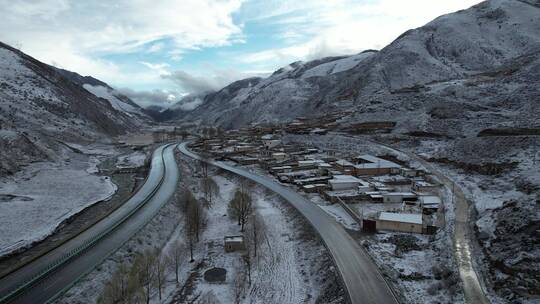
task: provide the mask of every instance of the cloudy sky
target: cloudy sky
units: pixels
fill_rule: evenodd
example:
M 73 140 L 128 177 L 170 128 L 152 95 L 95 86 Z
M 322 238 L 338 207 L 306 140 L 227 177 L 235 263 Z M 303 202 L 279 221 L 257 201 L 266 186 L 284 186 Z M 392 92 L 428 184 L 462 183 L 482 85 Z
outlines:
M 474 0 L 310 0 L 306 1 L 288 0 L 104 0 L 83 1 L 75 0 L 0 0 L 0 40 L 14 46 L 46 63 L 95 77 L 135 97 L 144 104 L 164 102 L 185 94 L 220 88 L 232 81 L 255 75 L 264 75 L 282 66 L 297 60 L 308 60 L 330 55 L 355 53 L 367 49 L 380 49 L 408 29 L 418 27 L 441 15 L 469 7 L 480 1 Z

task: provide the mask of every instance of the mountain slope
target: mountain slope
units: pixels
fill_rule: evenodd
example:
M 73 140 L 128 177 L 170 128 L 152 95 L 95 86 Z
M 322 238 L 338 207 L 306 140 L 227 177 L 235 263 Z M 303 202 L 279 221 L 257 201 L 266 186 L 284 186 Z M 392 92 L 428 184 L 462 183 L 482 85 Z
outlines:
M 139 119 L 146 120 L 150 118 L 142 108 L 128 97 L 116 91 L 106 83 L 94 78 L 90 76 L 82 76 L 76 73 L 62 69 L 56 68 L 58 72 L 68 79 L 82 87 L 97 97 L 105 99 L 110 103 L 113 108 L 131 117 L 135 117 Z
M 537 248 L 540 210 L 540 168 L 538 164 L 540 143 L 540 1 L 493 0 L 481 3 L 465 10 L 439 17 L 422 27 L 407 31 L 379 52 L 368 52 L 346 57 L 326 58 L 308 62 L 297 62 L 281 69 L 251 86 L 245 85 L 234 94 L 208 94 L 203 104 L 191 112 L 181 114 L 183 120 L 231 128 L 235 128 L 254 123 L 290 121 L 298 117 L 322 117 L 337 111 L 338 126 L 345 129 L 357 123 L 385 121 L 395 126 L 389 134 L 377 134 L 374 139 L 420 156 L 440 168 L 464 192 L 471 211 L 471 240 L 476 268 L 487 287 L 487 293 L 493 303 L 529 303 L 539 297 L 540 252 Z M 289 139 L 311 144 L 316 140 L 324 141 L 321 136 L 289 135 Z M 327 136 L 336 140 L 336 145 L 353 146 L 351 137 L 333 134 Z M 452 209 L 444 213 L 448 225 L 453 225 Z M 228 86 L 219 92 L 229 92 Z
M 482 3 L 468 9 L 440 17 L 420 28 L 407 31 L 379 52 L 367 52 L 347 57 L 326 58 L 304 63 L 298 62 L 277 71 L 269 77 L 248 88 L 244 88 L 233 95 L 206 95 L 204 104 L 190 113 L 182 115 L 185 119 L 230 127 L 236 127 L 251 123 L 288 121 L 298 116 L 317 116 L 329 111 L 353 111 L 343 121 L 386 120 L 397 120 L 397 133 L 426 128 L 448 132 L 450 136 L 460 135 L 464 132 L 476 132 L 488 125 L 495 125 L 520 116 L 530 94 L 517 97 L 510 112 L 500 111 L 504 117 L 496 119 L 489 109 L 501 99 L 499 92 L 509 93 L 521 85 L 525 77 L 517 78 L 499 70 L 525 71 L 534 67 L 540 48 L 540 8 L 532 2 L 495 0 Z M 467 111 L 479 111 L 479 106 L 485 107 L 478 124 L 471 129 L 468 121 L 450 121 L 450 125 L 441 128 L 440 121 L 431 121 L 430 110 L 457 106 Z
M 0 174 L 15 172 L 20 166 L 32 161 L 55 158 L 56 141 L 91 141 L 121 134 L 140 126 L 141 122 L 112 107 L 108 101 L 97 97 L 66 77 L 55 68 L 40 62 L 29 56 L 7 45 L 0 43 L 0 147 L 1 151 L 0 164 Z

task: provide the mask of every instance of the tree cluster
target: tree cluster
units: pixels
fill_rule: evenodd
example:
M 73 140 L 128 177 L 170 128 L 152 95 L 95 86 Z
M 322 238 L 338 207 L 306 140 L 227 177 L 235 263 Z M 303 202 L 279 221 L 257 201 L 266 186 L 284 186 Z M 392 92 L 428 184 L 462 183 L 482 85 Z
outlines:
M 166 253 L 162 254 L 159 249 L 148 249 L 141 253 L 137 254 L 131 264 L 124 263 L 120 265 L 104 288 L 102 295 L 98 299 L 98 303 L 105 304 L 136 303 L 150 303 L 150 299 L 156 295 L 160 301 L 163 295 L 163 290 L 169 282 L 166 279 L 167 269 L 175 273 L 176 283 L 179 283 L 179 277 L 178 273 L 185 251 L 181 243 L 175 242 Z

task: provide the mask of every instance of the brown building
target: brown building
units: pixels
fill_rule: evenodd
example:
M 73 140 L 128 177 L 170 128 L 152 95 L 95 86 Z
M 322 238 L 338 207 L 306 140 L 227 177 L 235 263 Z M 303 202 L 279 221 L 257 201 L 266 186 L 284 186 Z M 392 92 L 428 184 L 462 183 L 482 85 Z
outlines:
M 245 247 L 244 238 L 241 234 L 236 236 L 225 236 L 224 239 L 224 248 L 225 252 L 231 252 L 245 250 Z

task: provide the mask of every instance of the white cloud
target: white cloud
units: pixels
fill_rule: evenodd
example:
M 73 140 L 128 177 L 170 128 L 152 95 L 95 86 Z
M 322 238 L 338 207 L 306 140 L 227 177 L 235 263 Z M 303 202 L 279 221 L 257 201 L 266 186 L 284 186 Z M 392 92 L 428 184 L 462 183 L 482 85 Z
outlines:
M 143 61 L 140 62 L 140 63 L 145 66 L 154 71 L 156 71 L 160 74 L 158 75 L 169 75 L 170 73 L 167 68 L 171 66 L 167 63 L 151 63 Z
M 248 73 L 243 73 L 232 70 L 221 70 L 208 68 L 211 74 L 201 75 L 192 74 L 182 70 L 177 70 L 167 75 L 162 75 L 162 78 L 171 80 L 187 93 L 194 94 L 198 94 L 211 91 L 216 91 L 237 80 L 249 77 L 256 76 Z
M 231 14 L 241 6 L 240 0 L 186 0 L 182 1 L 168 0 L 140 0 L 98 1 L 58 0 L 24 1 L 0 0 L 0 14 L 2 18 L 0 25 L 0 40 L 15 45 L 22 45 L 22 50 L 47 63 L 57 62 L 65 68 L 85 74 L 91 74 L 106 80 L 117 79 L 119 71 L 117 66 L 100 58 L 103 54 L 132 52 L 144 49 L 150 52 L 156 52 L 165 46 L 158 41 L 169 38 L 172 42 L 172 47 L 178 50 L 193 49 L 226 45 L 237 39 L 241 31 L 234 23 Z
M 278 37 L 291 43 L 287 46 L 242 55 L 240 61 L 249 64 L 258 64 L 259 68 L 275 67 L 284 65 L 297 60 L 309 60 L 326 56 L 356 53 L 368 49 L 381 49 L 408 29 L 421 26 L 440 15 L 467 8 L 481 1 L 475 0 L 448 0 L 444 1 L 418 0 L 401 1 L 389 0 L 366 1 L 348 0 L 326 1 L 327 0 L 297 1 L 270 0 L 265 2 L 263 10 L 251 3 L 243 7 L 243 14 L 248 15 L 246 19 L 256 22 L 275 24 L 281 30 L 277 33 Z
M 177 92 L 172 92 L 163 90 L 138 91 L 128 88 L 121 88 L 114 90 L 117 92 L 126 96 L 130 98 L 135 102 L 142 107 L 147 107 L 151 105 L 155 105 L 168 106 L 180 99 L 182 95 Z
M 442 14 L 465 8 L 480 1 L 477 0 L 411 0 L 407 1 L 387 0 L 312 0 L 308 1 L 286 0 L 247 1 L 241 0 L 128 0 L 107 1 L 51 0 L 30 1 L 20 0 L 0 0 L 0 40 L 21 47 L 23 51 L 45 62 L 86 75 L 91 75 L 110 84 L 147 89 L 133 95 L 158 102 L 165 100 L 166 92 L 151 90 L 157 88 L 174 90 L 180 87 L 183 93 L 197 93 L 208 90 L 217 90 L 233 81 L 254 75 L 250 72 L 240 73 L 238 69 L 269 72 L 297 60 L 308 60 L 325 56 L 351 54 L 367 49 L 381 49 L 407 29 L 420 26 Z M 186 62 L 195 51 L 234 44 L 253 43 L 248 50 L 258 50 L 258 42 L 252 42 L 243 30 L 254 24 L 259 25 L 257 35 L 277 40 L 271 48 L 246 52 L 241 46 L 221 53 L 229 52 L 227 56 L 215 56 L 204 54 L 192 62 Z M 162 80 L 171 79 L 177 86 Z M 172 73 L 173 67 L 182 69 Z M 222 60 L 219 64 L 211 60 Z M 214 66 L 223 67 L 219 71 Z
M 194 98 L 194 99 L 182 102 L 176 106 L 178 106 L 178 107 L 185 111 L 192 111 L 203 103 L 203 100 L 199 98 Z

